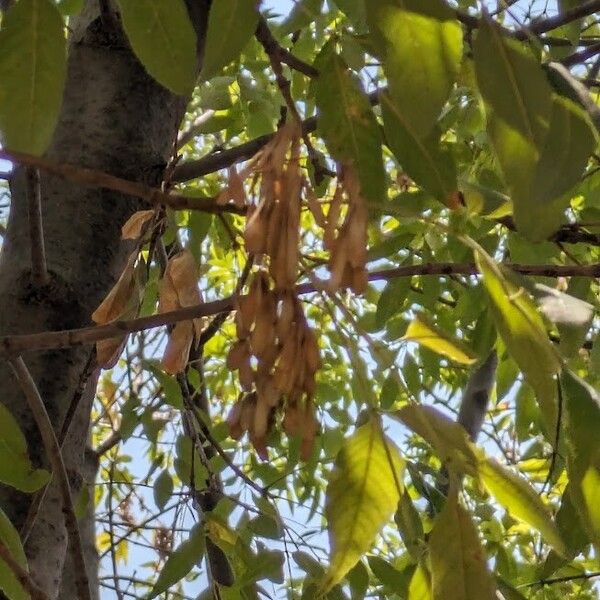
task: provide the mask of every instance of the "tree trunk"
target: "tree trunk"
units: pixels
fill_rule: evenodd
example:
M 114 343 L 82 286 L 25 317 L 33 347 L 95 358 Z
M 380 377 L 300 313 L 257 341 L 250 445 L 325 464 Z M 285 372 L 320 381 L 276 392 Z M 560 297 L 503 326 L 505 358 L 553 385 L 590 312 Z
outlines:
M 90 325 L 90 316 L 120 275 L 132 246 L 120 241 L 120 228 L 132 213 L 141 208 L 138 200 L 109 191 L 85 188 L 41 173 L 41 185 L 44 233 L 50 284 L 36 289 L 30 278 L 30 248 L 24 171 L 18 167 L 11 179 L 11 210 L 0 262 L 0 335 L 65 329 Z M 71 26 L 68 73 L 61 116 L 47 156 L 53 160 L 105 171 L 128 179 L 155 185 L 159 184 L 185 107 L 185 99 L 174 95 L 150 78 L 134 55 L 121 29 L 108 30 L 99 18 L 96 0 L 89 0 L 83 12 Z M 53 599 L 69 600 L 76 597 L 71 581 L 65 581 L 59 594 L 68 540 L 65 528 L 61 501 L 56 486 L 50 485 L 25 547 L 33 579 Z M 59 351 L 26 354 L 25 358 L 55 428 L 58 432 L 74 395 L 81 388 L 91 348 L 85 347 Z M 82 399 L 63 449 L 74 495 L 81 489 L 93 388 L 90 384 Z M 20 390 L 6 363 L 0 365 L 1 400 L 18 420 L 29 442 L 30 455 L 36 464 L 48 467 L 39 434 Z M 32 497 L 0 485 L 0 505 L 17 528 L 23 527 Z M 186 0 L 200 41 L 203 37 L 209 0 Z M 93 524 L 89 521 L 82 526 L 83 533 L 93 536 Z M 71 580 L 75 573 L 64 571 L 64 577 Z M 88 578 L 97 585 L 97 573 Z

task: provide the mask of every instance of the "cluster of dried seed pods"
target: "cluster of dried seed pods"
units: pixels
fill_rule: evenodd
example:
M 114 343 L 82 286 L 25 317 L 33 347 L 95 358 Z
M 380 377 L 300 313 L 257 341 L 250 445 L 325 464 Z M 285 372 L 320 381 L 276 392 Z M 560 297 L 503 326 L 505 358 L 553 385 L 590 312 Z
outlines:
M 200 304 L 202 299 L 198 286 L 198 269 L 194 257 L 189 250 L 185 249 L 169 259 L 159 287 L 159 305 L 158 309 L 160 313 L 173 311 Z M 202 319 L 195 319 L 176 323 L 169 333 L 169 337 L 162 361 L 162 366 L 168 373 L 175 374 L 184 370 L 187 364 L 191 347 L 194 339 L 198 340 L 202 329 Z
M 299 163 L 300 157 L 300 131 L 297 125 L 289 124 L 282 128 L 252 165 L 253 172 L 261 174 L 260 201 L 256 207 L 252 206 L 249 210 L 244 235 L 245 245 L 248 252 L 258 256 L 268 257 L 268 268 L 277 290 L 289 290 L 296 284 L 299 256 L 299 233 L 303 183 L 303 178 Z
M 238 370 L 241 386 L 246 392 L 234 406 L 228 418 L 232 436 L 238 439 L 247 431 L 254 446 L 261 457 L 267 458 L 267 437 L 277 420 L 277 412 L 284 409 L 283 428 L 288 435 L 301 435 L 301 453 L 303 458 L 310 456 L 317 428 L 312 399 L 315 391 L 315 375 L 320 365 L 318 342 L 305 317 L 300 302 L 292 291 L 271 289 L 267 273 L 261 270 L 255 275 L 247 295 L 239 297 L 237 302 L 236 323 L 238 340 L 232 347 L 227 358 L 227 367 Z
M 283 413 L 282 426 L 287 435 L 301 435 L 301 455 L 306 459 L 311 454 L 315 436 L 318 428 L 312 399 L 315 391 L 315 374 L 320 364 L 318 344 L 315 336 L 308 324 L 294 290 L 298 274 L 299 252 L 300 216 L 304 183 L 300 162 L 301 131 L 296 123 L 288 123 L 277 134 L 234 180 L 230 182 L 224 197 L 231 199 L 240 196 L 238 178 L 253 174 L 257 180 L 260 175 L 259 202 L 249 209 L 244 235 L 246 248 L 263 267 L 254 275 L 248 294 L 237 299 L 236 323 L 238 340 L 230 350 L 227 361 L 228 368 L 238 370 L 241 387 L 245 390 L 228 417 L 232 436 L 239 439 L 246 431 L 260 457 L 267 458 L 267 438 Z
M 353 167 L 349 165 L 345 165 L 340 168 L 337 186 L 325 221 L 324 234 L 324 247 L 330 252 L 329 265 L 330 275 L 329 288 L 333 291 L 348 287 L 358 293 L 364 292 L 368 283 L 368 273 L 366 268 L 367 258 L 367 235 L 368 213 L 366 202 L 361 192 L 358 176 Z M 343 207 L 347 202 L 347 210 L 340 225 Z
M 145 272 L 146 266 L 136 250 L 131 254 L 121 275 L 111 290 L 92 315 L 92 320 L 99 325 L 103 325 L 121 319 L 135 318 L 138 314 L 142 299 L 145 281 Z M 126 334 L 97 342 L 96 347 L 96 361 L 101 368 L 109 369 L 115 366 L 126 342 L 128 336 Z

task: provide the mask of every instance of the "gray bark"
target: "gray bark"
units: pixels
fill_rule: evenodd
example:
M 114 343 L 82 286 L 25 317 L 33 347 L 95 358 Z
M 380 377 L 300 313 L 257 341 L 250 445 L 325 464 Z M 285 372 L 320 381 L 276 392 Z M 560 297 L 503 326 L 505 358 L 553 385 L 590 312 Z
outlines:
M 138 200 L 108 191 L 84 188 L 41 173 L 43 221 L 50 285 L 35 289 L 30 280 L 30 253 L 24 171 L 18 168 L 11 179 L 11 210 L 0 261 L 0 335 L 57 330 L 90 325 L 90 315 L 111 288 L 123 268 L 131 247 L 120 241 L 120 228 L 129 216 L 141 207 Z M 73 32 L 69 50 L 68 75 L 61 116 L 47 156 L 53 160 L 101 170 L 125 178 L 154 185 L 159 184 L 186 102 L 165 89 L 148 75 L 133 54 L 121 30 L 107 31 L 99 18 L 95 0 L 89 0 L 83 14 L 71 24 Z M 58 596 L 68 542 L 59 493 L 51 484 L 25 548 L 34 580 L 52 598 L 75 599 L 71 582 L 66 582 Z M 58 431 L 80 382 L 91 348 L 28 354 L 25 358 L 55 427 Z M 6 364 L 0 364 L 0 399 L 16 417 L 29 442 L 30 454 L 36 465 L 48 466 L 39 435 L 21 393 Z M 93 389 L 84 395 L 63 450 L 75 494 L 84 482 L 85 454 Z M 31 497 L 0 485 L 0 505 L 18 529 L 22 527 L 28 512 Z M 209 0 L 187 0 L 199 37 L 202 41 Z M 93 529 L 90 519 L 82 528 L 89 549 Z M 75 575 L 65 571 L 66 579 Z

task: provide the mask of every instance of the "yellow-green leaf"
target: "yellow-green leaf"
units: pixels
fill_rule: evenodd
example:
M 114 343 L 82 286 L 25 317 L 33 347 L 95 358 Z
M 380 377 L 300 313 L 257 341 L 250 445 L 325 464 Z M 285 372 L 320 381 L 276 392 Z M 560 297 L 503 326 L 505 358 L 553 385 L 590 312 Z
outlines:
M 391 100 L 396 110 L 403 115 L 403 120 L 411 124 L 412 134 L 421 139 L 430 134 L 443 106 L 447 100 L 458 74 L 462 58 L 462 29 L 449 7 L 440 0 L 430 0 L 425 3 L 420 0 L 404 0 L 400 3 L 393 0 L 373 0 L 366 3 L 371 30 L 383 47 L 383 67 L 388 80 Z
M 431 579 L 430 575 L 422 564 L 419 564 L 415 570 L 409 584 L 407 600 L 432 600 Z
M 332 589 L 370 548 L 381 529 L 388 521 L 396 507 L 402 491 L 402 476 L 404 463 L 397 448 L 382 431 L 380 422 L 372 417 L 367 423 L 357 429 L 351 437 L 347 439 L 339 452 L 327 486 L 325 512 L 327 520 L 330 543 L 330 567 L 320 586 L 324 592 Z
M 525 45 L 502 35 L 498 28 L 486 19 L 478 33 L 475 45 L 475 61 L 479 88 L 485 101 L 489 135 L 513 201 L 515 222 L 519 231 L 535 242 L 544 240 L 559 227 L 564 218 L 564 213 L 569 204 L 569 197 L 565 195 L 578 181 L 596 144 L 596 136 L 593 125 L 584 110 L 569 100 L 553 93 L 546 74 L 537 60 Z
M 561 383 L 564 391 L 567 445 L 567 468 L 571 498 L 586 532 L 600 552 L 600 446 L 598 442 L 598 433 L 600 429 L 600 393 L 571 372 L 565 370 L 561 378 Z
M 189 17 L 184 0 L 117 0 L 119 5 L 124 28 L 134 52 L 149 74 L 164 86 L 179 95 L 189 95 L 193 88 L 197 71 L 196 34 Z
M 449 468 L 462 472 L 475 473 L 477 467 L 478 459 L 468 438 L 467 432 L 462 426 L 449 418 L 436 409 L 430 406 L 412 404 L 404 407 L 391 415 L 402 422 L 408 427 L 428 442 Z
M 453 339 L 447 334 L 431 323 L 423 315 L 417 315 L 409 325 L 403 339 L 417 343 L 455 362 L 468 365 L 472 364 L 477 360 L 473 353 L 466 348 L 458 341 Z
M 548 507 L 544 504 L 536 490 L 527 483 L 527 481 L 512 471 L 504 467 L 492 458 L 486 458 L 479 463 L 479 477 L 487 489 L 501 505 L 505 507 L 512 516 L 526 523 L 540 532 L 547 542 L 551 544 L 558 553 L 564 554 L 566 550 L 556 525 L 553 521 Z
M 26 439 L 19 427 L 17 422 L 7 408 L 0 402 L 0 482 L 11 486 L 24 492 L 30 493 L 36 491 L 50 480 L 50 473 L 46 470 L 34 468 L 29 458 Z
M 429 540 L 430 559 L 432 582 L 433 600 L 496 600 L 496 586 L 486 566 L 486 558 L 476 529 L 469 514 L 458 501 L 458 496 L 455 492 L 450 494 L 444 508 L 435 521 Z
M 546 139 L 552 107 L 551 89 L 541 65 L 526 45 L 503 35 L 499 28 L 489 19 L 484 19 L 477 34 L 474 49 L 475 63 L 478 87 L 487 106 L 492 109 L 495 116 L 521 135 L 537 149 L 541 148 Z
M 66 74 L 66 45 L 63 20 L 55 5 L 49 0 L 19 0 L 3 17 L 0 33 L 0 136 L 3 145 L 11 150 L 40 155 L 47 149 L 55 128 L 62 103 L 63 91 Z
M 481 250 L 474 252 L 478 267 L 483 276 L 483 282 L 488 294 L 496 326 L 509 351 L 535 392 L 543 414 L 547 430 L 550 435 L 555 431 L 557 415 L 557 406 L 555 394 L 556 384 L 554 377 L 560 370 L 561 366 L 560 360 L 547 335 L 542 318 L 533 300 L 527 291 L 512 280 L 509 272 L 503 269 Z
M 381 203 L 385 197 L 385 176 L 382 158 L 381 142 L 378 124 L 367 97 L 358 79 L 353 76 L 342 58 L 334 52 L 334 43 L 329 41 L 325 46 L 314 63 L 321 72 L 315 84 L 315 96 L 320 115 L 319 122 L 319 129 L 333 158 L 339 161 L 353 164 L 358 173 L 362 192 L 365 198 L 375 203 Z
M 18 531 L 14 527 L 4 512 L 0 508 L 0 540 L 7 549 L 18 564 L 28 571 L 27 560 L 20 539 Z M 0 560 L 0 589 L 6 596 L 10 600 L 29 600 L 30 596 L 25 591 L 13 572 L 4 561 Z
M 210 9 L 201 76 L 205 80 L 219 74 L 222 68 L 238 58 L 255 31 L 258 21 L 257 4 L 255 0 L 221 0 L 212 3 Z

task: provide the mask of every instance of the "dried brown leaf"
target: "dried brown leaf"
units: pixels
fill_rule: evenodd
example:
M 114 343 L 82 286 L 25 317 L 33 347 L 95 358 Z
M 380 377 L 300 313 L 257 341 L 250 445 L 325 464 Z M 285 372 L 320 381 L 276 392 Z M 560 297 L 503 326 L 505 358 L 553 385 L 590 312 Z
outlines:
M 194 337 L 194 330 L 192 321 L 184 321 L 176 324 L 170 334 L 161 364 L 163 368 L 166 372 L 174 375 L 183 371 L 187 365 L 189 358 L 189 354 Z
M 132 239 L 136 240 L 140 238 L 144 232 L 147 224 L 151 220 L 155 213 L 153 209 L 138 211 L 132 215 L 122 227 L 122 239 Z
M 91 319 L 96 323 L 102 325 L 120 318 L 128 307 L 130 299 L 137 290 L 135 274 L 135 261 L 137 257 L 137 250 L 130 257 L 124 270 L 117 282 L 103 301 L 94 312 Z

